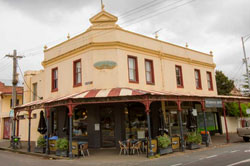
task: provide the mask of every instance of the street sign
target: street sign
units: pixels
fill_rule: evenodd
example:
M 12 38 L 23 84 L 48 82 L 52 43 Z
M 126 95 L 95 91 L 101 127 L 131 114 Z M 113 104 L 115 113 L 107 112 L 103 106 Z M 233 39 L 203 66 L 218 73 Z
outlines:
M 250 109 L 246 109 L 246 113 L 249 114 L 250 114 Z
M 9 117 L 13 118 L 14 116 L 14 110 L 11 109 L 9 113 Z

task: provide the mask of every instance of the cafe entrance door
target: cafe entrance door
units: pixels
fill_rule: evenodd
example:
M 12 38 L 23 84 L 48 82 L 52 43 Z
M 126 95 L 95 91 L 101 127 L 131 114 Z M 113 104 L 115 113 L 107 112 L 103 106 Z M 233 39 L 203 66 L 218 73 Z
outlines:
M 114 113 L 112 109 L 110 108 L 103 108 L 105 109 L 101 110 L 100 118 L 101 122 L 100 121 L 101 129 L 101 146 L 104 147 L 115 147 L 115 122 Z

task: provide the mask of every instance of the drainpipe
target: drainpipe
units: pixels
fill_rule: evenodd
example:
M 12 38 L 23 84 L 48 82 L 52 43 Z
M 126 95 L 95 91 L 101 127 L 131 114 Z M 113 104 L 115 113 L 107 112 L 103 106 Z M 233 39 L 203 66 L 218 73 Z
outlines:
M 202 107 L 204 122 L 205 135 L 206 143 L 206 147 L 210 146 L 209 145 L 208 139 L 207 128 L 207 120 L 205 110 L 205 103 L 203 100 L 201 103 Z
M 49 123 L 50 117 L 50 108 L 49 107 L 45 107 L 46 121 L 47 130 L 46 135 L 46 154 L 49 155 L 50 154 L 49 141 L 49 135 L 50 127 Z
M 28 128 L 28 152 L 32 151 L 31 150 L 30 140 L 31 134 L 30 136 L 31 132 L 30 134 L 31 126 L 31 110 L 29 107 L 28 114 L 28 123 L 29 121 Z
M 182 152 L 186 151 L 185 150 L 184 143 L 183 128 L 182 120 L 181 111 L 182 113 L 181 105 L 181 101 L 178 100 L 177 102 L 178 112 L 179 119 L 180 131 L 180 139 L 181 147 L 180 147 Z
M 68 103 L 69 114 L 68 112 L 69 120 L 69 156 L 72 160 L 73 157 L 72 150 L 72 131 L 73 121 L 72 117 L 73 113 L 73 108 L 71 103 L 71 101 L 69 105 Z
M 228 144 L 230 140 L 229 141 L 228 127 L 227 126 L 226 113 L 225 103 L 223 102 L 222 101 L 222 106 L 224 115 L 224 119 L 226 131 L 226 138 Z

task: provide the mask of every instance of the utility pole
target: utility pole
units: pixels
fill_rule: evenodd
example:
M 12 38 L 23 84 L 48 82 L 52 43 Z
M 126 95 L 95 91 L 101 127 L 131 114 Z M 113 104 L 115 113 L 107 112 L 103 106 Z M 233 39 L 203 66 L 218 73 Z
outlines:
M 250 93 L 250 79 L 249 75 L 248 62 L 246 55 L 245 47 L 244 43 L 246 41 L 248 40 L 250 36 L 250 35 L 246 35 L 248 36 L 244 36 L 247 37 L 244 42 L 244 40 L 244 37 L 242 37 L 241 37 L 243 49 L 244 57 L 243 62 L 245 63 L 246 67 L 246 72 L 248 80 L 248 93 Z
M 6 57 L 13 58 L 13 71 L 12 86 L 12 110 L 13 108 L 13 111 L 16 106 L 17 97 L 16 92 L 16 87 L 18 83 L 17 67 L 17 59 L 19 58 L 23 58 L 23 56 L 17 56 L 17 52 L 15 49 L 13 52 L 13 55 L 6 55 Z M 14 121 L 12 117 L 12 134 L 10 135 L 15 136 L 15 119 Z

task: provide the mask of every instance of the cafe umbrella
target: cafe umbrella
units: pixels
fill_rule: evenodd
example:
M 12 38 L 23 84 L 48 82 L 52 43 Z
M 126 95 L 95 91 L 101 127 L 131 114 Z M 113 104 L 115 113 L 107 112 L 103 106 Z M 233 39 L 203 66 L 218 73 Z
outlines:
M 37 131 L 42 134 L 45 134 L 47 130 L 46 122 L 44 116 L 44 112 L 42 111 L 41 110 L 40 115 L 39 123 Z

